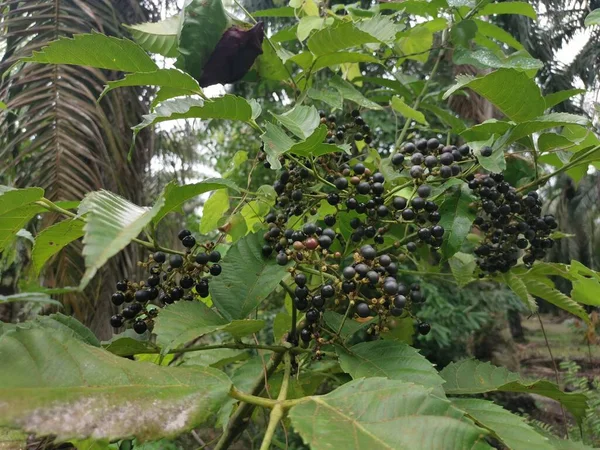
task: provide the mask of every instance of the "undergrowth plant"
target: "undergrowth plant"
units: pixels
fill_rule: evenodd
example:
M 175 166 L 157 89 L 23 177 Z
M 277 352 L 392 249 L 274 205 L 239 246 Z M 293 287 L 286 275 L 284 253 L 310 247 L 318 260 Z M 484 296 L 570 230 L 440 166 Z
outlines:
M 568 91 L 543 96 L 534 76 L 542 64 L 526 53 L 518 42 L 487 19 L 495 14 L 537 15 L 528 3 L 459 0 L 411 1 L 378 4 L 368 9 L 298 0 L 283 7 L 247 15 L 250 25 L 228 15 L 220 0 L 188 0 L 181 15 L 160 23 L 129 26 L 136 42 L 92 33 L 59 40 L 34 53 L 25 63 L 83 65 L 125 73 L 122 79 L 108 84 L 101 97 L 122 86 L 156 86 L 157 93 L 151 113 L 133 131 L 134 136 L 144 128 L 175 119 L 222 119 L 247 123 L 247 132 L 259 135 L 263 146 L 246 150 L 250 158 L 234 157 L 226 176 L 185 185 L 170 182 L 152 206 L 139 206 L 107 191 L 90 192 L 81 202 L 50 202 L 39 187 L 0 188 L 0 251 L 8 248 L 33 217 L 51 213 L 58 221 L 34 236 L 31 276 L 36 278 L 48 260 L 73 241 L 82 238 L 85 269 L 78 287 L 47 286 L 0 300 L 51 302 L 49 296 L 84 289 L 101 267 L 128 244 L 149 250 L 140 264 L 143 278 L 124 273 L 109 301 L 119 310 L 110 320 L 115 336 L 102 343 L 82 324 L 59 313 L 0 327 L 0 426 L 88 448 L 109 448 L 177 436 L 201 425 L 214 429 L 216 450 L 230 448 L 252 422 L 263 428 L 261 450 L 271 449 L 278 426 L 293 430 L 312 449 L 481 449 L 501 446 L 514 449 L 576 448 L 582 444 L 539 433 L 522 418 L 489 401 L 472 395 L 498 391 L 535 393 L 557 400 L 579 426 L 586 417 L 588 396 L 578 392 L 564 392 L 550 381 L 527 381 L 503 368 L 471 359 L 450 364 L 440 372 L 411 345 L 415 336 L 428 336 L 444 316 L 428 305 L 445 284 L 459 290 L 481 279 L 488 286 L 506 285 L 532 314 L 540 297 L 590 324 L 584 305 L 599 306 L 600 275 L 575 260 L 569 265 L 543 262 L 547 252 L 562 235 L 554 216 L 542 213 L 543 200 L 535 189 L 564 172 L 576 180 L 600 160 L 600 142 L 588 117 L 552 112 L 554 106 L 582 92 Z M 156 239 L 162 220 L 193 198 L 210 192 L 198 230 L 181 230 L 178 248 L 168 248 Z M 262 112 L 261 101 L 229 94 L 208 99 L 201 87 L 239 80 L 264 79 L 287 109 L 284 113 Z M 471 126 L 449 111 L 446 100 L 450 97 L 486 98 L 502 117 Z M 454 86 L 444 86 L 435 76 L 449 60 L 481 69 L 481 76 L 459 75 Z M 395 142 L 385 145 L 370 118 L 382 113 L 398 117 Z M 253 171 L 259 164 L 277 172 L 274 184 L 250 190 Z M 268 37 L 260 17 L 287 17 L 293 24 Z M 175 68 L 159 68 L 147 52 L 176 58 Z M 247 186 L 237 184 L 229 177 L 243 165 L 250 166 Z M 573 287 L 570 297 L 554 289 L 553 277 L 569 279 Z M 465 324 L 475 328 L 482 318 L 464 305 Z M 421 67 L 423 78 L 403 74 L 406 65 Z M 379 76 L 364 76 L 365 65 L 376 67 Z M 588 24 L 598 24 L 598 14 L 591 13 Z M 6 431 L 18 443 L 21 435 Z M 257 410 L 269 411 L 265 421 Z

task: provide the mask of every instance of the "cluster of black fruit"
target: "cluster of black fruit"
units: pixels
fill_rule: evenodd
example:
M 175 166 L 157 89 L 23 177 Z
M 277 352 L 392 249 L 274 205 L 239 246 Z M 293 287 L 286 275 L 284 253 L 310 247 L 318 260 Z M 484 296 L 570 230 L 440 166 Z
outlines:
M 527 266 L 546 256 L 546 251 L 553 246 L 554 242 L 550 235 L 558 226 L 555 217 L 551 215 L 542 215 L 542 203 L 538 196 L 537 192 L 533 191 L 525 195 L 518 193 L 504 178 L 502 174 L 490 174 L 477 177 L 468 176 L 468 185 L 480 199 L 480 213 L 475 219 L 474 223 L 483 234 L 483 240 L 474 252 L 478 256 L 477 263 L 483 272 L 492 274 L 498 272 L 506 272 L 518 262 L 519 257 L 523 254 L 523 261 Z
M 160 307 L 182 300 L 192 301 L 196 295 L 202 298 L 208 297 L 210 276 L 219 276 L 222 270 L 219 263 L 221 256 L 219 252 L 214 249 L 215 245 L 211 242 L 199 246 L 189 230 L 181 230 L 178 236 L 182 244 L 186 249 L 185 255 L 171 254 L 167 260 L 167 255 L 161 251 L 154 252 L 145 263 L 140 261 L 140 265 L 149 271 L 148 279 L 135 282 L 124 280 L 119 281 L 116 286 L 117 290 L 111 297 L 112 303 L 117 306 L 125 305 L 119 314 L 113 315 L 110 320 L 110 324 L 115 328 L 119 328 L 128 323 L 132 323 L 134 331 L 141 334 L 148 330 L 152 330 L 153 320 L 157 315 Z
M 432 138 L 428 140 L 422 139 L 415 142 L 408 142 L 403 145 L 400 151 L 392 156 L 391 161 L 393 165 L 399 170 L 408 170 L 409 175 L 414 179 L 419 180 L 425 179 L 430 175 L 437 176 L 446 179 L 460 175 L 462 171 L 460 163 L 473 161 L 474 157 L 469 146 L 465 144 L 459 147 L 452 145 L 443 146 L 437 138 Z
M 403 165 L 406 155 L 412 154 L 413 166 L 427 164 L 417 176 L 413 176 L 415 189 L 412 195 L 405 197 L 394 195 L 397 189 L 387 186 L 385 176 L 380 172 L 371 170 L 361 161 L 366 152 L 358 152 L 356 143 L 362 141 L 368 145 L 372 143 L 371 130 L 357 111 L 353 111 L 344 125 L 334 116 L 321 113 L 321 122 L 329 127 L 326 144 L 354 143 L 354 156 L 349 155 L 341 151 L 320 156 L 313 159 L 286 155 L 280 158 L 283 169 L 273 187 L 277 195 L 275 207 L 266 217 L 268 228 L 264 235 L 263 256 L 268 257 L 274 255 L 278 264 L 285 266 L 292 260 L 298 265 L 294 270 L 296 284 L 293 299 L 295 307 L 306 315 L 299 336 L 304 343 L 314 339 L 318 345 L 321 340 L 322 313 L 326 305 L 341 312 L 348 309 L 359 321 L 376 314 L 378 321 L 369 331 L 374 335 L 386 329 L 386 320 L 391 316 L 411 315 L 411 305 L 423 302 L 423 295 L 418 284 L 409 287 L 397 280 L 397 261 L 402 258 L 386 253 L 378 254 L 376 247 L 383 245 L 391 227 L 397 224 L 408 225 L 405 240 L 394 242 L 393 247 L 401 253 L 416 252 L 421 245 L 428 245 L 435 249 L 442 245 L 444 229 L 439 223 L 441 218 L 437 205 L 432 199 L 432 187 L 424 182 L 429 173 L 439 177 L 448 170 L 452 177 L 461 173 L 458 161 L 473 157 L 468 147 L 443 147 L 436 138 L 405 144 L 400 152 L 392 156 L 391 162 L 398 168 Z M 334 207 L 335 211 L 327 215 L 318 223 L 308 222 L 299 228 L 294 225 L 304 217 L 317 214 L 317 207 L 321 200 Z M 340 251 L 349 245 L 362 247 L 354 256 L 354 263 L 345 267 L 339 273 L 331 268 L 339 269 Z M 309 288 L 306 272 L 302 272 L 302 266 L 328 273 L 327 280 Z M 345 238 L 333 228 L 339 220 L 345 221 L 352 231 Z M 427 334 L 431 327 L 425 323 L 419 323 L 419 333 Z M 410 171 L 416 175 L 416 169 L 411 166 Z

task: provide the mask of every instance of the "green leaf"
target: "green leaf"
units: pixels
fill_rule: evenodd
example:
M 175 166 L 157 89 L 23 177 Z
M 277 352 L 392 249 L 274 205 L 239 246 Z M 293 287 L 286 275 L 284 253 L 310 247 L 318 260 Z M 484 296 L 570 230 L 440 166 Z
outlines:
M 286 267 L 278 265 L 273 258 L 265 259 L 262 255 L 262 248 L 264 244 L 263 233 L 249 234 L 234 243 L 227 253 L 222 263 L 223 273 L 210 283 L 211 298 L 220 313 L 229 319 L 243 319 L 251 312 L 272 292 L 287 273 Z
M 140 339 L 136 332 L 134 336 L 135 332 L 131 333 L 134 330 L 127 330 L 126 332 L 115 336 L 109 341 L 102 344 L 105 350 L 106 350 L 113 354 L 120 356 L 127 356 L 139 354 L 149 354 L 158 353 L 159 349 L 156 345 L 149 341 Z
M 521 278 L 515 274 L 510 272 L 503 275 L 503 279 L 508 286 L 521 300 L 528 309 L 532 313 L 536 312 L 538 308 L 535 300 L 529 293 L 525 284 Z
M 572 299 L 576 302 L 592 306 L 600 306 L 600 299 L 598 295 L 600 291 L 600 284 L 597 279 L 581 277 L 577 281 L 573 282 L 573 288 L 571 294 Z
M 63 314 L 58 313 L 47 316 L 37 316 L 34 322 L 30 322 L 35 326 L 58 332 L 65 333 L 85 343 L 96 347 L 100 347 L 100 342 L 91 330 L 74 318 Z M 29 323 L 25 322 L 19 325 Z
M 16 233 L 24 227 L 31 219 L 36 214 L 45 210 L 45 209 L 32 203 L 41 199 L 44 194 L 44 190 L 40 188 L 15 189 L 5 186 L 0 186 L 0 253 L 11 244 L 16 237 Z
M 142 48 L 151 53 L 159 54 L 168 57 L 178 57 L 178 33 L 181 20 L 181 16 L 174 16 L 158 22 L 149 22 L 132 25 L 123 25 L 131 34 L 133 38 Z
M 300 139 L 307 139 L 320 124 L 320 117 L 318 112 L 315 107 L 309 106 L 297 105 L 292 109 L 281 115 L 272 114 L 279 122 L 282 125 Z
M 353 346 L 346 350 L 338 345 L 336 349 L 342 369 L 354 379 L 365 377 L 384 377 L 390 379 L 419 384 L 429 388 L 433 388 L 434 392 L 444 392 L 440 388 L 444 382 L 431 363 L 414 348 L 401 342 L 384 340 L 365 342 Z
M 0 337 L 0 356 L 2 360 L 16 362 L 5 367 L 0 374 L 0 425 L 17 428 L 40 435 L 56 435 L 58 440 L 81 439 L 92 436 L 96 439 L 114 440 L 133 436 L 145 440 L 178 435 L 208 420 L 227 399 L 231 382 L 223 373 L 211 368 L 185 368 L 163 367 L 146 363 L 134 362 L 81 342 L 68 335 L 41 329 L 17 329 Z
M 458 89 L 468 87 L 487 99 L 495 105 L 511 120 L 521 122 L 532 119 L 542 115 L 545 109 L 545 101 L 537 84 L 523 72 L 512 69 L 500 69 L 479 78 L 457 77 L 458 83 L 447 91 L 444 95 L 444 99 L 448 97 Z M 527 98 L 527 102 L 523 102 L 522 98 Z M 511 96 L 505 95 L 510 90 Z
M 452 41 L 456 46 L 460 46 L 468 48 L 470 41 L 474 38 L 477 31 L 477 25 L 471 20 L 462 20 L 452 27 L 451 32 Z M 454 51 L 458 51 L 461 48 L 457 47 Z
M 176 89 L 184 95 L 199 94 L 201 90 L 196 80 L 189 75 L 177 69 L 159 69 L 152 72 L 140 72 L 128 74 L 121 80 L 109 81 L 100 96 L 98 102 L 109 92 L 117 88 L 128 86 L 157 86 L 163 88 Z
M 254 12 L 253 15 L 255 17 L 295 17 L 294 8 L 290 7 L 280 7 L 278 8 L 274 8 L 266 9 Z
M 84 229 L 85 234 L 83 239 L 84 247 L 82 252 L 85 260 L 86 270 L 80 283 L 80 289 L 85 288 L 97 272 L 106 262 L 129 244 L 133 239 L 137 237 L 159 212 L 165 203 L 165 199 L 161 196 L 152 208 L 147 208 L 138 206 L 113 193 L 103 190 L 90 193 L 82 201 L 79 208 L 79 216 L 84 215 L 85 222 Z
M 291 316 L 286 312 L 279 312 L 275 317 L 273 323 L 273 331 L 274 343 L 280 343 L 284 335 L 290 331 L 291 327 Z
M 20 207 L 28 205 L 41 199 L 44 194 L 44 189 L 35 187 L 22 189 L 16 189 L 5 186 L 0 186 L 0 216 L 1 216 Z
M 476 0 L 447 0 L 448 6 L 452 8 L 466 7 L 470 8 L 474 8 L 476 5 Z
M 205 65 L 223 34 L 231 23 L 221 0 L 192 0 L 186 2 L 182 11 L 183 19 L 179 36 L 179 56 L 176 65 L 196 79 L 200 79 Z
M 523 52 L 516 52 L 509 55 L 501 57 L 491 50 L 486 48 L 482 48 L 475 50 L 471 50 L 463 48 L 457 48 L 453 55 L 453 62 L 458 65 L 472 65 L 481 69 L 490 68 L 511 68 L 524 71 L 529 70 L 538 70 L 543 67 L 543 63 L 539 60 L 534 58 Z
M 289 416 L 295 431 L 299 433 L 305 443 L 313 450 L 339 449 L 350 450 L 376 449 L 383 450 L 434 449 L 455 450 L 478 450 L 491 448 L 484 441 L 486 432 L 463 420 L 462 413 L 453 407 L 450 402 L 431 394 L 430 390 L 419 385 L 381 378 L 369 378 L 350 382 L 323 396 L 312 396 L 290 409 Z
M 391 44 L 395 39 L 396 35 L 400 28 L 393 21 L 389 16 L 381 15 L 379 14 L 369 19 L 356 22 L 357 29 L 370 35 L 376 38 L 378 42 Z
M 32 253 L 32 262 L 34 273 L 38 276 L 46 261 L 67 245 L 83 236 L 83 221 L 74 219 L 72 220 L 65 220 L 44 229 L 36 238 Z
M 375 64 L 380 64 L 380 60 L 371 55 L 354 52 L 339 52 L 322 55 L 317 58 L 313 66 L 313 72 L 321 69 L 327 67 L 335 66 L 341 64 L 365 62 Z
M 297 36 L 299 41 L 303 42 L 310 34 L 314 30 L 319 30 L 323 28 L 326 24 L 327 19 L 317 16 L 305 16 L 300 19 L 297 28 Z M 332 23 L 332 20 L 329 20 L 330 24 Z
M 495 3 L 491 3 L 486 5 L 474 14 L 477 16 L 486 16 L 498 14 L 513 14 L 526 16 L 534 20 L 537 20 L 537 14 L 534 8 L 530 3 L 525 2 L 505 1 L 507 2 Z
M 85 66 L 127 72 L 151 72 L 158 69 L 155 63 L 138 44 L 132 41 L 96 33 L 90 34 L 77 34 L 72 38 L 61 38 L 44 47 L 39 51 L 34 51 L 31 57 L 22 59 L 27 62 L 34 62 L 46 64 L 61 64 Z
M 544 97 L 547 110 L 559 104 L 576 95 L 585 94 L 586 91 L 583 89 L 568 89 L 570 90 L 565 90 L 549 94 Z
M 269 122 L 264 124 L 265 133 L 260 137 L 264 144 L 264 150 L 267 156 L 267 160 L 270 164 L 273 170 L 277 170 L 281 168 L 281 164 L 279 160 L 279 156 L 289 151 L 295 143 L 285 132 L 282 128 Z
M 561 402 L 576 418 L 579 422 L 584 418 L 587 407 L 587 398 L 584 394 L 562 392 L 556 384 L 544 380 L 529 382 L 522 381 L 519 374 L 510 372 L 506 368 L 494 366 L 490 363 L 471 359 L 449 364 L 440 373 L 441 377 L 445 380 L 444 389 L 447 395 L 469 395 L 495 391 L 512 392 L 523 392 L 545 396 Z
M 314 100 L 323 102 L 328 105 L 334 110 L 339 109 L 341 110 L 343 105 L 343 99 L 338 92 L 323 88 L 320 89 L 310 88 L 307 93 L 308 97 Z
M 253 113 L 251 105 L 244 99 L 230 94 L 224 96 L 205 101 L 200 98 L 195 98 L 191 97 L 164 101 L 157 106 L 154 112 L 143 116 L 144 120 L 139 124 L 133 127 L 135 136 L 143 129 L 151 125 L 171 120 L 195 118 L 202 119 L 216 119 L 237 120 L 247 122 L 252 122 Z
M 503 141 L 503 145 L 507 145 L 520 139 L 546 129 L 570 125 L 580 125 L 585 127 L 589 126 L 590 122 L 586 117 L 567 113 L 550 113 L 516 125 L 513 129 Z
M 451 196 L 446 198 L 440 208 L 441 219 L 440 224 L 445 230 L 444 241 L 442 247 L 442 252 L 446 259 L 450 258 L 454 254 L 459 251 L 471 229 L 475 214 L 469 206 L 473 199 L 466 189 L 460 189 Z
M 494 173 L 499 173 L 506 170 L 506 161 L 503 148 L 504 146 L 500 144 L 500 141 L 495 140 L 496 135 L 492 135 L 487 141 L 470 141 L 469 144 L 477 158 L 480 165 L 487 170 Z M 486 157 L 481 155 L 481 149 L 486 146 L 493 146 L 492 155 Z
M 600 25 L 600 8 L 598 8 L 589 13 L 586 17 L 584 23 L 585 26 L 589 26 Z
M 239 193 L 239 187 L 233 181 L 226 179 L 210 178 L 201 182 L 180 186 L 174 181 L 170 183 L 165 187 L 161 196 L 164 200 L 164 204 L 159 210 L 153 219 L 153 223 L 159 223 L 168 213 L 180 210 L 184 203 L 204 193 L 227 188 Z
M 249 359 L 250 355 L 247 350 L 239 350 L 222 348 L 220 349 L 203 350 L 194 354 L 188 354 L 181 365 L 182 367 L 197 366 L 208 366 L 218 368 L 220 369 L 229 364 Z
M 230 206 L 229 203 L 229 197 L 228 193 L 225 189 L 221 189 L 214 192 L 209 198 L 204 205 L 199 228 L 200 233 L 205 234 L 217 228 L 219 221 L 228 210 Z
M 197 301 L 181 301 L 168 306 L 162 309 L 155 321 L 154 333 L 157 335 L 157 343 L 162 349 L 163 354 L 184 344 L 194 339 L 223 328 L 228 325 L 228 321 L 219 316 L 215 311 L 208 307 L 204 303 Z
M 477 35 L 482 35 L 496 40 L 506 44 L 513 48 L 517 50 L 524 50 L 524 46 L 509 33 L 502 28 L 490 22 L 485 21 L 477 19 L 473 19 L 477 25 L 478 31 Z
M 580 305 L 564 294 L 541 281 L 537 278 L 528 276 L 522 278 L 526 286 L 528 291 L 531 295 L 539 297 L 572 314 L 579 317 L 589 324 L 590 320 L 588 314 Z
M 400 38 L 396 43 L 395 48 L 399 55 L 404 58 L 411 59 L 424 63 L 427 61 L 433 42 L 433 32 L 424 26 L 416 26 L 411 29 L 407 36 Z
M 473 273 L 476 267 L 475 259 L 473 255 L 460 252 L 456 252 L 448 261 L 452 273 L 459 286 L 462 287 L 474 280 Z
M 5 296 L 0 294 L 0 304 L 6 303 L 23 302 L 28 302 L 44 304 L 51 304 L 59 306 L 63 305 L 59 302 L 50 298 L 47 294 L 34 292 L 29 293 L 22 293 Z
M 414 109 L 405 103 L 402 97 L 393 96 L 390 102 L 392 109 L 399 113 L 404 117 L 408 119 L 413 120 L 424 125 L 428 125 L 424 115 L 420 112 Z
M 286 80 L 289 76 L 287 69 L 282 60 L 275 50 L 271 46 L 266 39 L 263 42 L 262 47 L 263 53 L 257 59 L 255 64 L 260 77 L 269 80 L 281 81 Z M 276 50 L 281 50 L 282 46 L 275 44 Z M 295 40 L 295 33 L 292 38 Z
M 225 326 L 222 331 L 226 332 L 230 334 L 236 339 L 241 339 L 241 338 L 258 332 L 263 329 L 265 325 L 265 321 L 259 320 L 246 319 L 244 320 L 234 320 Z
M 308 39 L 307 44 L 308 48 L 315 56 L 319 56 L 363 45 L 369 43 L 378 43 L 379 41 L 376 37 L 359 29 L 351 22 L 341 22 L 325 28 L 315 33 Z
M 329 79 L 329 86 L 336 89 L 344 99 L 351 101 L 367 109 L 382 110 L 381 106 L 365 97 L 350 83 L 335 75 Z
M 493 432 L 496 437 L 508 448 L 516 450 L 520 449 L 525 450 L 555 450 L 554 446 L 550 444 L 549 439 L 538 433 L 526 423 L 524 418 L 510 412 L 492 402 L 478 399 L 454 399 L 452 403 L 463 411 L 474 420 L 477 424 L 486 428 Z
M 323 143 L 326 137 L 328 131 L 326 125 L 320 125 L 309 138 L 302 142 L 296 143 L 289 149 L 289 153 L 291 153 L 302 156 L 320 156 L 329 153 L 343 151 L 350 154 L 350 147 L 348 144 L 336 145 Z
M 495 119 L 489 119 L 479 124 L 477 124 L 461 132 L 461 135 L 467 142 L 472 141 L 483 141 L 492 138 L 494 134 L 501 135 L 505 133 L 513 127 L 515 123 L 511 122 L 502 121 Z M 492 145 L 493 139 L 489 141 L 481 145 Z

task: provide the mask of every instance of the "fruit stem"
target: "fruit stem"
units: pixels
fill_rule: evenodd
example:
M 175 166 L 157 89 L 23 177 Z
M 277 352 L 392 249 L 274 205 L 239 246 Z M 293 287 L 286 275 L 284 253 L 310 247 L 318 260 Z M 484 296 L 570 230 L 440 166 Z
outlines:
M 551 178 L 577 165 L 584 163 L 586 158 L 596 151 L 600 149 L 600 146 L 596 146 L 582 153 L 560 168 L 555 171 L 551 173 L 541 177 L 528 184 L 524 185 L 517 189 L 517 192 L 521 192 L 530 188 L 535 187 L 545 182 Z
M 442 37 L 441 50 L 436 60 L 428 78 L 426 80 L 420 93 L 413 104 L 412 109 L 416 110 L 419 106 L 423 98 L 426 93 L 430 83 L 433 78 L 437 72 L 440 63 L 445 53 L 444 49 L 447 35 L 446 30 L 444 30 Z M 410 126 L 411 120 L 406 119 L 405 123 L 400 135 L 397 140 L 395 144 L 395 148 L 398 149 L 401 144 L 404 140 Z
M 315 275 L 320 275 L 328 278 L 337 281 L 337 278 L 335 276 L 325 272 L 320 271 L 306 267 L 302 266 L 298 266 L 298 270 L 299 270 L 305 273 L 309 273 Z
M 284 416 L 285 411 L 282 403 L 287 399 L 287 395 L 291 373 L 291 357 L 289 352 L 284 353 L 284 363 L 285 365 L 283 378 L 280 391 L 276 403 L 271 412 L 268 425 L 261 445 L 260 450 L 269 450 L 275 432 L 279 423 Z

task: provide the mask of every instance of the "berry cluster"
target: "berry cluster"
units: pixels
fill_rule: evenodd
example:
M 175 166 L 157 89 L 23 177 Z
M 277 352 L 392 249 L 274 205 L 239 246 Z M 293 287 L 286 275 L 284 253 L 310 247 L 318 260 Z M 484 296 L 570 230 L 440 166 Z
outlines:
M 474 157 L 469 146 L 465 144 L 459 147 L 452 145 L 443 146 L 436 137 L 428 140 L 422 139 L 415 142 L 409 142 L 405 143 L 399 152 L 393 155 L 391 160 L 392 164 L 400 170 L 408 170 L 410 177 L 416 180 L 423 180 L 430 175 L 437 176 L 443 179 L 459 176 L 462 171 L 460 163 L 469 162 L 473 161 Z
M 521 195 L 505 180 L 503 174 L 490 174 L 477 177 L 469 176 L 468 181 L 469 188 L 479 197 L 481 210 L 474 223 L 483 234 L 483 241 L 474 251 L 478 257 L 477 262 L 481 270 L 488 273 L 506 272 L 517 263 L 520 256 L 524 251 L 523 262 L 527 265 L 532 265 L 535 260 L 544 258 L 547 250 L 553 246 L 554 242 L 550 237 L 551 231 L 559 227 L 553 215 L 546 215 L 542 217 L 542 203 L 536 191 L 530 192 L 526 195 Z
M 119 281 L 116 286 L 117 290 L 111 297 L 112 303 L 117 306 L 125 305 L 119 314 L 113 315 L 110 320 L 110 325 L 117 329 L 128 323 L 132 323 L 134 331 L 140 334 L 153 329 L 153 320 L 158 314 L 158 306 L 164 306 L 180 300 L 193 300 L 195 295 L 204 298 L 208 297 L 210 276 L 219 276 L 222 270 L 219 263 L 221 259 L 220 253 L 214 249 L 215 244 L 211 242 L 199 245 L 189 230 L 181 230 L 178 236 L 182 244 L 186 249 L 185 255 L 175 254 L 169 256 L 168 261 L 166 254 L 160 251 L 156 252 L 149 257 L 148 261 L 138 263 L 149 271 L 148 279 L 135 282 L 126 280 Z

